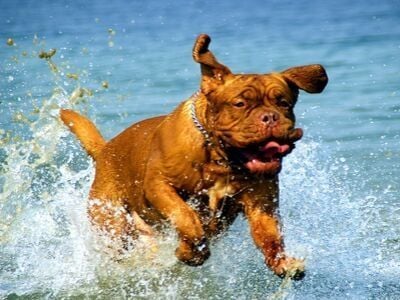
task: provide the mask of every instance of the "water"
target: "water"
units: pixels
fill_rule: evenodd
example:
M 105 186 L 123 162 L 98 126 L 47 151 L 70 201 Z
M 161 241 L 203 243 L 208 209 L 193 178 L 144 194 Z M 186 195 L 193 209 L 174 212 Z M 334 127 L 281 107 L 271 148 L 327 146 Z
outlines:
M 400 1 L 394 1 L 225 1 L 115 1 L 111 2 L 25 1 L 3 1 L 0 5 L 0 188 L 0 298 L 17 299 L 67 298 L 136 299 L 400 299 L 400 107 L 399 94 L 400 62 Z M 310 63 L 322 63 L 326 68 L 331 81 L 322 95 L 301 95 L 296 111 L 299 126 L 305 128 L 305 137 L 285 162 L 281 178 L 281 211 L 288 252 L 306 258 L 307 276 L 302 282 L 283 282 L 265 268 L 261 254 L 254 248 L 245 219 L 238 219 L 226 235 L 212 247 L 212 256 L 203 267 L 193 268 L 179 264 L 173 256 L 175 237 L 173 233 L 163 238 L 156 254 L 142 245 L 125 257 L 119 258 L 92 233 L 86 217 L 86 199 L 94 173 L 92 164 L 75 140 L 57 119 L 58 107 L 70 107 L 88 113 L 108 139 L 133 122 L 151 116 L 168 112 L 199 87 L 199 67 L 191 60 L 191 48 L 196 34 L 208 32 L 213 39 L 211 47 L 218 58 L 235 72 L 267 72 Z M 52 65 L 38 58 L 39 51 L 57 48 Z M 15 46 L 6 45 L 8 37 L 14 40 Z M 80 88 L 84 97 L 76 97 Z

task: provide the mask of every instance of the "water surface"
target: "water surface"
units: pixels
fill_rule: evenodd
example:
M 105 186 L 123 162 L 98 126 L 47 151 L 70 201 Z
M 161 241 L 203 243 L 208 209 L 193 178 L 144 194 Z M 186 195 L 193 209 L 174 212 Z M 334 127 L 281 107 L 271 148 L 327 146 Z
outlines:
M 400 1 L 394 1 L 229 1 L 95 1 L 22 1 L 3 1 L 0 5 L 0 256 L 0 297 L 12 299 L 21 298 L 186 299 L 398 299 L 400 295 L 400 108 L 399 89 L 400 67 Z M 106 138 L 110 138 L 134 122 L 150 116 L 167 113 L 196 90 L 200 81 L 199 66 L 190 58 L 194 37 L 203 32 L 210 34 L 213 40 L 211 48 L 219 60 L 236 72 L 265 73 L 303 64 L 320 63 L 326 67 L 330 81 L 324 93 L 316 95 L 301 94 L 296 110 L 298 126 L 305 129 L 305 136 L 296 149 L 285 161 L 281 179 L 281 210 L 287 247 L 291 254 L 306 258 L 307 276 L 302 282 L 283 282 L 266 269 L 261 255 L 250 240 L 246 221 L 240 218 L 220 241 L 212 247 L 212 256 L 203 267 L 193 268 L 179 264 L 173 256 L 175 237 L 173 233 L 164 239 L 157 257 L 145 249 L 139 249 L 117 262 L 92 233 L 86 217 L 85 202 L 93 175 L 93 165 L 75 140 L 57 119 L 59 107 L 71 107 L 90 115 Z M 52 64 L 38 58 L 38 53 L 57 48 Z M 13 38 L 14 46 L 7 45 L 7 38 Z M 75 97 L 80 87 L 84 97 Z

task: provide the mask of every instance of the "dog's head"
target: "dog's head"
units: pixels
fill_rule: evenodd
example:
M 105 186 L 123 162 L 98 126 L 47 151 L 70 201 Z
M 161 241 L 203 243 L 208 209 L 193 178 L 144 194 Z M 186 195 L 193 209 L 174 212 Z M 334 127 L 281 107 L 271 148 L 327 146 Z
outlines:
M 246 167 L 250 172 L 271 175 L 275 175 L 280 171 L 282 157 L 291 152 L 294 147 L 294 142 L 302 138 L 302 130 L 295 127 L 295 118 L 293 110 L 298 96 L 299 89 L 312 93 L 321 93 L 328 82 L 328 78 L 324 69 L 321 65 L 310 65 L 291 68 L 280 73 L 262 74 L 233 74 L 229 68 L 218 62 L 208 47 L 211 41 L 209 36 L 202 34 L 197 38 L 193 50 L 193 57 L 196 62 L 200 63 L 202 76 L 201 83 L 201 91 L 207 99 L 207 105 L 206 120 L 208 129 L 223 143 L 230 159 Z

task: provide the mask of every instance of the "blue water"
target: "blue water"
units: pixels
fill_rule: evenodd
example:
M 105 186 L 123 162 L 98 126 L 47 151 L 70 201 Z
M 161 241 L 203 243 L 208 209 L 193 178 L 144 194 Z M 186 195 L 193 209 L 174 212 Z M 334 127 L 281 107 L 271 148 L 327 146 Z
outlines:
M 188 299 L 400 299 L 400 1 L 345 0 L 327 1 L 182 1 L 23 1 L 1 1 L 0 9 L 0 298 L 16 298 Z M 93 165 L 76 142 L 57 120 L 58 107 L 71 107 L 90 115 L 106 138 L 110 138 L 137 120 L 171 111 L 177 104 L 197 90 L 200 78 L 199 67 L 190 57 L 194 38 L 203 31 L 213 38 L 211 48 L 219 60 L 236 72 L 265 73 L 303 64 L 320 63 L 326 67 L 330 80 L 325 92 L 315 95 L 301 94 L 296 110 L 298 126 L 304 128 L 305 136 L 293 153 L 286 159 L 281 177 L 281 211 L 288 252 L 306 258 L 307 276 L 302 282 L 283 282 L 270 273 L 249 237 L 246 221 L 240 218 L 224 238 L 212 247 L 212 256 L 203 267 L 193 268 L 178 264 L 173 256 L 174 234 L 164 240 L 157 255 L 144 263 L 140 250 L 121 261 L 113 259 L 91 233 L 85 213 L 85 201 L 93 175 Z M 39 51 L 57 48 L 57 53 L 52 59 L 57 71 L 38 57 Z M 80 88 L 87 89 L 82 98 L 71 97 Z M 13 38 L 14 46 L 7 45 L 7 38 Z M 67 74 L 77 74 L 79 79 L 69 78 Z

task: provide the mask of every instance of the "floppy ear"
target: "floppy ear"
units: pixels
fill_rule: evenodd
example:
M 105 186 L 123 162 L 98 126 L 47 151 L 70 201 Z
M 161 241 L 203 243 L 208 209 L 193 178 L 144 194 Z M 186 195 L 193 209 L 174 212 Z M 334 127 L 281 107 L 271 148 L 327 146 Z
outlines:
M 328 77 L 325 70 L 322 65 L 316 64 L 312 65 L 302 66 L 290 68 L 286 70 L 281 73 L 285 78 L 285 79 L 299 88 L 309 93 L 319 93 L 323 91 L 328 82 Z
M 226 75 L 232 74 L 228 67 L 218 62 L 214 55 L 208 48 L 211 41 L 210 37 L 206 34 L 200 34 L 197 38 L 194 45 L 192 55 L 193 55 L 193 59 L 201 65 L 201 72 L 202 76 L 201 87 L 202 91 L 206 94 L 217 87 L 219 85 L 223 83 Z

